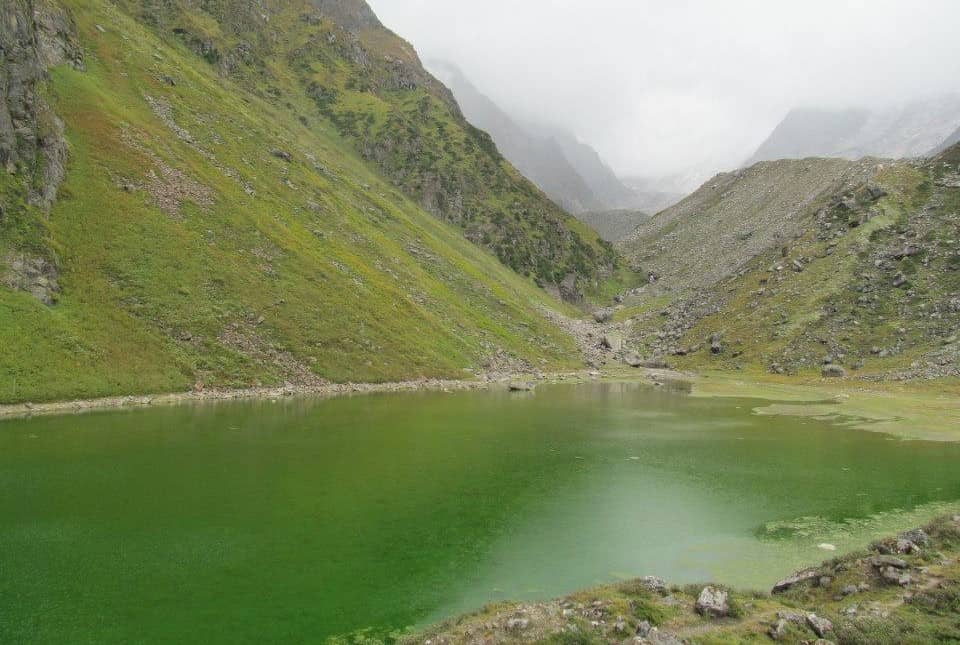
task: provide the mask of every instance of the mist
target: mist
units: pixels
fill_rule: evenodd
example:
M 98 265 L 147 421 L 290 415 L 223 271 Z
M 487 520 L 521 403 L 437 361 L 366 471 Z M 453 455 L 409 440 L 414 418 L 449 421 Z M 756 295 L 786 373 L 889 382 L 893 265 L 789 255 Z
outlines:
M 414 44 L 424 61 L 435 59 L 452 62 L 484 93 L 517 118 L 562 126 L 598 150 L 618 174 L 653 176 L 681 173 L 703 176 L 739 166 L 793 107 L 837 108 L 883 106 L 960 90 L 960 4 L 952 0 L 815 0 L 799 3 L 742 0 L 736 2 L 641 0 L 369 0 L 384 24 Z

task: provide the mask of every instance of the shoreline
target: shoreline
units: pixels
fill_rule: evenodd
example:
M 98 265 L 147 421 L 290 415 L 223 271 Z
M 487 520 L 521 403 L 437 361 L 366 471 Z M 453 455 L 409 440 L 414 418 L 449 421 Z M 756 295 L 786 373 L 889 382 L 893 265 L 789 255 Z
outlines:
M 124 395 L 34 403 L 28 402 L 0 405 L 0 421 L 37 416 L 83 413 L 88 411 L 131 409 L 192 403 L 252 400 L 274 400 L 298 397 L 310 397 L 321 399 L 363 394 L 428 391 L 463 391 L 487 389 L 500 386 L 507 390 L 511 381 L 527 382 L 536 384 L 598 380 L 598 376 L 586 371 L 537 374 L 528 373 L 485 375 L 472 379 L 445 379 L 427 378 L 379 383 L 327 383 L 319 385 L 307 385 L 287 384 L 282 386 L 241 388 L 213 388 L 195 391 L 134 395 Z M 647 380 L 645 374 L 639 374 L 637 381 Z
M 941 515 L 922 526 L 877 540 L 864 549 L 851 551 L 802 569 L 774 584 L 769 591 L 750 591 L 712 582 L 673 585 L 654 575 L 580 590 L 561 598 L 529 602 L 501 601 L 423 628 L 413 628 L 398 639 L 402 645 L 573 643 L 588 645 L 632 642 L 641 645 L 685 645 L 697 643 L 757 642 L 866 644 L 912 642 L 955 642 L 953 606 L 960 586 L 960 514 Z
M 668 369 L 614 367 L 610 369 L 586 369 L 558 372 L 492 372 L 465 379 L 424 378 L 378 383 L 358 383 L 286 384 L 279 386 L 239 388 L 210 388 L 205 390 L 98 397 L 58 401 L 0 404 L 0 421 L 42 416 L 213 402 L 272 400 L 306 397 L 321 399 L 366 394 L 441 391 L 464 391 L 496 388 L 509 389 L 511 382 L 535 386 L 543 384 L 628 381 L 646 385 L 672 387 L 678 385 L 691 396 L 724 398 L 733 397 L 762 400 L 767 402 L 752 409 L 757 415 L 805 417 L 832 423 L 838 426 L 888 434 L 903 440 L 960 441 L 960 383 L 951 383 L 931 388 L 928 382 L 900 384 L 896 387 L 865 387 L 865 383 L 848 381 L 794 382 L 764 378 L 756 374 L 734 374 L 719 372 L 684 372 Z

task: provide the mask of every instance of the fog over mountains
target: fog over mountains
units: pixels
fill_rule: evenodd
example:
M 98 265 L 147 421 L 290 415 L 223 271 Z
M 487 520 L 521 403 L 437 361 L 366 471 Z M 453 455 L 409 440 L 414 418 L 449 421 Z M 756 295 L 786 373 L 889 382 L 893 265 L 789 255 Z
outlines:
M 625 223 L 635 219 L 634 211 L 655 212 L 677 201 L 686 190 L 665 191 L 657 187 L 660 182 L 649 178 L 633 178 L 627 181 L 619 178 L 597 151 L 563 127 L 546 122 L 535 122 L 510 115 L 480 90 L 454 65 L 446 61 L 433 60 L 426 62 L 431 71 L 452 91 L 466 118 L 474 125 L 490 134 L 502 154 L 552 199 L 573 214 L 596 213 L 588 221 L 593 225 L 604 219 L 603 213 L 618 211 L 616 231 L 622 230 Z
M 649 0 L 596 0 L 590 3 L 566 1 L 370 0 L 375 11 L 388 27 L 407 38 L 424 58 L 452 61 L 475 86 L 518 123 L 551 121 L 594 149 L 619 178 L 690 175 L 683 189 L 687 193 L 718 172 L 731 170 L 746 162 L 792 109 L 807 107 L 833 111 L 864 107 L 882 112 L 898 105 L 960 90 L 960 40 L 956 36 L 960 5 L 952 0 L 887 0 L 879 2 L 816 0 L 800 3 L 778 3 L 755 0 L 721 3 L 700 0 L 672 3 Z
M 746 165 L 765 160 L 818 156 L 854 159 L 866 156 L 893 158 L 919 157 L 949 147 L 951 134 L 955 137 L 960 126 L 960 94 L 948 94 L 925 100 L 915 100 L 891 107 L 878 109 L 860 108 L 833 110 L 810 108 L 791 110 L 748 161 Z

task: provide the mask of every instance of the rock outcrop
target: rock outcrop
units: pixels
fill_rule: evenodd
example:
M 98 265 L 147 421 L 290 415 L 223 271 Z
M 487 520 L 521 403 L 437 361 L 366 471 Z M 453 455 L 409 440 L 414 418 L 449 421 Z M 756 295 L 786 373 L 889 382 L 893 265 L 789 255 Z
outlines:
M 0 164 L 7 173 L 22 176 L 27 184 L 29 202 L 47 209 L 56 198 L 57 190 L 63 178 L 67 149 L 63 134 L 63 125 L 41 96 L 39 89 L 51 67 L 65 63 L 83 68 L 82 54 L 77 42 L 73 23 L 66 11 L 55 4 L 44 0 L 9 0 L 0 7 L 0 59 L 4 60 L 0 74 Z
M 56 3 L 46 0 L 10 0 L 0 5 L 0 145 L 0 171 L 7 174 L 4 190 L 0 191 L 0 227 L 14 219 L 24 222 L 43 218 L 54 202 L 65 173 L 67 154 L 64 125 L 43 98 L 42 87 L 48 76 L 48 69 L 65 63 L 82 70 L 84 62 L 70 15 Z M 19 248 L 15 239 L 0 262 L 0 285 L 29 293 L 45 304 L 54 304 L 59 287 L 57 267 L 52 253 L 43 251 L 44 240 L 37 240 L 28 248 Z

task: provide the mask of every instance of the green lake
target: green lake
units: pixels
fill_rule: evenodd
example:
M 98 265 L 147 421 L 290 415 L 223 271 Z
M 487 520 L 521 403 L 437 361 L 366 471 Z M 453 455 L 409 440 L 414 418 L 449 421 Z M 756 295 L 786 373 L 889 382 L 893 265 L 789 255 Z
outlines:
M 705 398 L 628 383 L 542 386 L 529 395 L 500 392 L 425 393 L 191 405 L 0 421 L 0 641 L 33 643 L 178 642 L 236 643 L 313 642 L 371 627 L 381 632 L 420 625 L 475 608 L 490 600 L 552 597 L 592 585 L 651 573 L 677 583 L 716 580 L 738 586 L 764 588 L 795 569 L 831 557 L 822 544 L 855 548 L 884 533 L 910 527 L 960 501 L 960 444 L 908 441 L 811 419 L 755 415 L 769 401 Z

